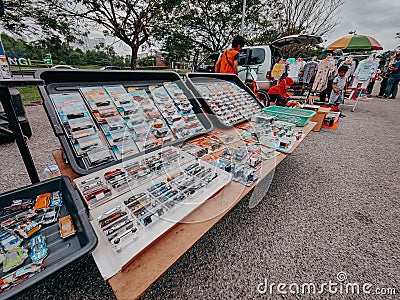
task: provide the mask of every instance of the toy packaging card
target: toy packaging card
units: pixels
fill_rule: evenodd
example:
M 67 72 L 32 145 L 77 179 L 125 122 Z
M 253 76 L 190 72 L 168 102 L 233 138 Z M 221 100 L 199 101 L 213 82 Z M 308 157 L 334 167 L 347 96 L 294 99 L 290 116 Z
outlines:
M 60 120 L 64 126 L 68 126 L 70 120 L 85 118 L 90 118 L 90 114 L 86 106 L 82 97 L 79 93 L 72 93 L 68 94 L 54 94 L 49 96 L 53 102 Z
M 74 142 L 74 148 L 78 156 L 82 156 L 86 154 L 90 150 L 94 148 L 101 147 L 107 147 L 105 143 L 103 142 L 98 133 L 94 133 L 96 134 L 76 139 Z
M 84 87 L 80 86 L 82 87 L 78 87 L 92 111 L 92 112 L 96 119 L 99 123 L 104 122 L 107 117 L 113 116 L 118 114 L 117 108 L 115 107 L 114 103 L 111 98 L 103 87 L 99 86 L 88 87 Z
M 119 271 L 126 264 L 168 230 L 230 182 L 231 178 L 229 174 L 174 147 L 167 147 L 144 155 L 136 157 L 117 165 L 93 173 L 75 180 L 76 187 L 90 206 L 91 223 L 98 237 L 98 246 L 92 254 L 104 278 L 109 278 Z
M 154 104 L 150 97 L 144 89 L 138 89 L 131 87 L 127 89 L 134 100 L 138 102 L 141 109 L 137 113 L 129 115 L 129 118 L 125 118 L 129 128 L 132 129 L 135 134 L 135 140 L 140 150 L 148 149 L 154 146 L 158 146 L 174 140 L 171 130 L 167 125 L 158 109 Z
M 109 86 L 104 86 L 104 88 L 110 96 L 112 99 L 120 114 L 125 117 L 130 115 L 133 113 L 138 112 L 139 106 L 139 105 L 138 101 L 134 100 L 133 98 L 122 85 L 107 85 Z
M 96 147 L 89 150 L 84 158 L 84 162 L 86 163 L 89 168 L 94 167 L 107 162 L 114 160 L 114 156 L 113 155 L 108 148 L 99 146 L 101 147 Z

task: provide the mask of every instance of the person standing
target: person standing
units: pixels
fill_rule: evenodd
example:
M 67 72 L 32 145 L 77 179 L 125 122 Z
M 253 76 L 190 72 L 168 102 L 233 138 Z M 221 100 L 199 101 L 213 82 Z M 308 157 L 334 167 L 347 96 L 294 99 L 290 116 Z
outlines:
M 391 71 L 391 73 L 388 78 L 385 93 L 383 97 L 386 98 L 394 99 L 396 97 L 398 90 L 398 86 L 400 79 L 400 52 L 396 54 L 396 61 L 394 65 L 389 67 L 389 71 Z
M 338 74 L 334 79 L 332 85 L 332 89 L 329 100 L 329 105 L 332 106 L 337 106 L 343 102 L 343 94 L 346 89 L 347 82 L 346 73 L 348 71 L 348 67 L 344 65 L 338 69 Z
M 333 56 L 332 63 L 333 63 L 335 68 L 334 72 L 331 73 L 328 79 L 328 81 L 327 86 L 325 90 L 321 91 L 320 96 L 320 100 L 321 102 L 325 102 L 326 101 L 326 97 L 330 95 L 332 90 L 332 85 L 333 81 L 337 74 L 337 68 L 340 63 L 339 59 L 340 59 L 341 56 L 343 56 L 343 51 L 339 49 L 337 49 L 333 51 L 332 56 Z
M 243 47 L 244 47 L 245 41 L 243 37 L 241 36 L 237 36 L 233 39 L 232 44 L 232 49 L 228 49 L 223 52 L 221 56 L 218 60 L 215 66 L 215 73 L 229 73 L 238 75 L 238 70 L 239 54 Z

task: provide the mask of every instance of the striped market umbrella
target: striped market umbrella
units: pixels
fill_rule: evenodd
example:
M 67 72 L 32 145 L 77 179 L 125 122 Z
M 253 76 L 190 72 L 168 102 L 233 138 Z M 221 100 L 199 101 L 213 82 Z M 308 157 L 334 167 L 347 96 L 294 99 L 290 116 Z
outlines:
M 339 39 L 328 46 L 326 50 L 330 51 L 338 49 L 345 50 L 383 50 L 383 48 L 377 40 L 372 37 L 363 35 L 350 35 Z

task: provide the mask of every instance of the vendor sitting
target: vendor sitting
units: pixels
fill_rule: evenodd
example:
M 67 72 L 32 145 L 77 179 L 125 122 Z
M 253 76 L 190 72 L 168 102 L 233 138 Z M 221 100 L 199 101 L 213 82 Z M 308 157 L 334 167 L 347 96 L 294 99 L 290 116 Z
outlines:
M 272 87 L 268 90 L 268 94 L 270 98 L 271 101 L 275 101 L 276 106 L 287 106 L 291 107 L 296 106 L 297 102 L 295 101 L 290 101 L 288 100 L 289 96 L 287 91 L 294 82 L 291 78 L 287 77 L 281 81 L 276 85 Z

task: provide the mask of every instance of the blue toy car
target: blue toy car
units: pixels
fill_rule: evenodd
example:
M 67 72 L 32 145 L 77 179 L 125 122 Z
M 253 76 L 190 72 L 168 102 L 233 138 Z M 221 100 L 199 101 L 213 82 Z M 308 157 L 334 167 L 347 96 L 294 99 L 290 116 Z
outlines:
M 45 258 L 48 254 L 48 249 L 46 245 L 45 237 L 40 234 L 30 239 L 29 245 L 30 249 L 30 257 L 32 261 L 33 262 L 38 262 Z
M 61 207 L 63 204 L 62 195 L 60 191 L 57 191 L 52 193 L 51 198 L 50 207 L 55 206 Z

